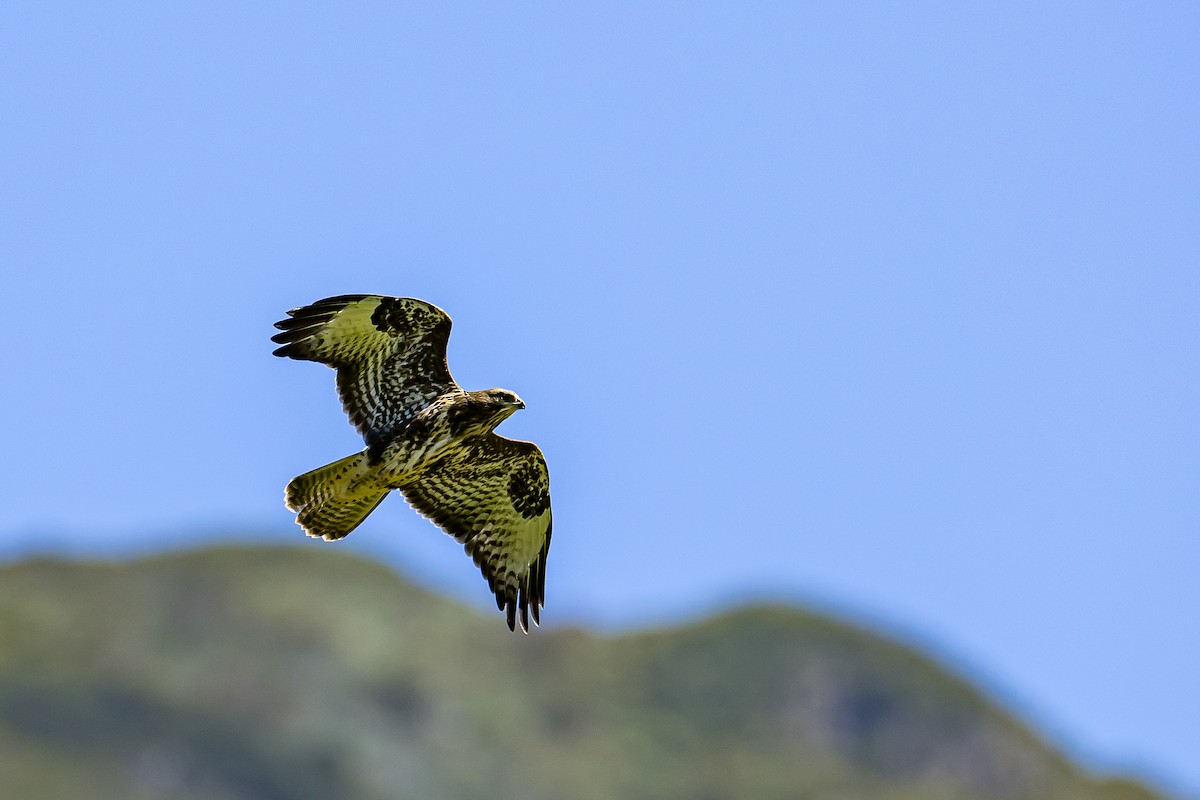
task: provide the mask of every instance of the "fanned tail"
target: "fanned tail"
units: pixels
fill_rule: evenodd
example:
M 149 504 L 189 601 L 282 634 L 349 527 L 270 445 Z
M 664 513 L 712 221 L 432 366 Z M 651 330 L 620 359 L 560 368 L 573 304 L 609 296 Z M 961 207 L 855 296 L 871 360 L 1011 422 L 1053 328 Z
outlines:
M 297 514 L 296 522 L 310 536 L 332 541 L 344 537 L 354 530 L 381 502 L 389 490 L 376 487 L 364 480 L 370 473 L 366 453 L 358 453 L 298 476 L 289 483 L 286 489 L 286 506 Z

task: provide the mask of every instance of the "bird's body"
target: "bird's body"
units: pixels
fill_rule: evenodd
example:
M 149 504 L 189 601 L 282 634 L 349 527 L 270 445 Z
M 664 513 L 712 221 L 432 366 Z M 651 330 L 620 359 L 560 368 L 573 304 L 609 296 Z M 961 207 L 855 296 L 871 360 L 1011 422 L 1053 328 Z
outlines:
M 274 354 L 324 363 L 337 369 L 337 384 L 345 409 L 366 440 L 365 450 L 294 478 L 287 487 L 286 502 L 307 534 L 333 541 L 348 535 L 394 489 L 399 489 L 413 507 L 464 544 L 489 583 L 511 630 L 518 620 L 525 631 L 531 615 L 536 624 L 544 598 L 544 575 L 552 528 L 546 460 L 535 445 L 498 436 L 493 428 L 525 404 L 508 389 L 465 392 L 452 380 L 444 358 L 451 320 L 440 308 L 416 299 L 346 294 L 287 312 L 290 318 L 275 324 L 283 331 L 272 338 L 282 345 Z
M 519 407 L 504 398 L 494 399 L 485 392 L 467 392 L 457 391 L 438 396 L 388 436 L 377 440 L 368 450 L 368 460 L 378 467 L 378 474 L 392 489 L 418 478 L 423 470 L 437 463 L 456 445 L 464 441 L 489 433 Z

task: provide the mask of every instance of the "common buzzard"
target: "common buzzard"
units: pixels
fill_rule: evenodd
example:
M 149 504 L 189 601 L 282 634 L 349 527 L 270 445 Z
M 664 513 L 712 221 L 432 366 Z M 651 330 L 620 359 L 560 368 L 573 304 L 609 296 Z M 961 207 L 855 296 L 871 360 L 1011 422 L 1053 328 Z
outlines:
M 486 579 L 511 631 L 517 623 L 527 632 L 530 618 L 537 624 L 544 601 L 545 570 L 552 529 L 547 465 L 540 449 L 532 443 L 507 439 L 492 432 L 497 425 L 525 405 L 515 393 L 500 388 L 470 392 L 460 389 L 448 370 L 445 354 L 452 321 L 442 309 L 421 300 L 370 295 L 342 295 L 288 311 L 288 318 L 274 324 L 281 332 L 273 336 L 277 356 L 323 363 L 337 370 L 336 383 L 344 409 L 367 444 L 363 451 L 294 478 L 286 487 L 286 503 L 307 535 L 333 541 L 346 536 L 377 507 L 391 489 L 399 489 L 410 505 L 464 545 Z

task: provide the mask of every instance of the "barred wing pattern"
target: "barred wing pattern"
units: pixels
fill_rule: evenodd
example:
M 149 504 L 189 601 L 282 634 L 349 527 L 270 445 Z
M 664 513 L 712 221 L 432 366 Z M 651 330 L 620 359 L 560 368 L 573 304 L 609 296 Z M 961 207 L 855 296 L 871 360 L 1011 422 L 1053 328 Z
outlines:
M 446 365 L 446 349 L 451 327 L 450 317 L 436 306 L 417 299 L 364 295 L 341 295 L 288 311 L 288 318 L 274 324 L 282 331 L 271 338 L 280 345 L 274 355 L 320 362 L 336 369 L 338 393 L 351 422 L 369 445 L 401 425 L 435 397 L 458 388 Z
M 519 620 L 522 631 L 528 631 L 530 617 L 537 625 L 540 608 L 544 606 L 545 567 L 552 533 L 548 473 L 544 457 L 538 447 L 530 442 L 515 441 L 490 433 L 465 443 L 462 452 L 433 468 L 413 484 L 399 487 L 411 505 L 461 543 L 485 576 L 511 631 Z

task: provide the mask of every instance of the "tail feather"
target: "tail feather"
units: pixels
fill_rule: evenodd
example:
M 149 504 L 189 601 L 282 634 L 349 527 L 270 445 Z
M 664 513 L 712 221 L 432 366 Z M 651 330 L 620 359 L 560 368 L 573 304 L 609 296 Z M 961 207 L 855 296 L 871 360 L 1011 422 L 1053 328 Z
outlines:
M 331 540 L 343 538 L 356 528 L 382 501 L 388 492 L 387 488 L 379 488 L 364 480 L 370 473 L 366 453 L 358 453 L 296 477 L 288 484 L 285 497 L 287 507 L 298 514 L 296 521 L 309 536 Z

